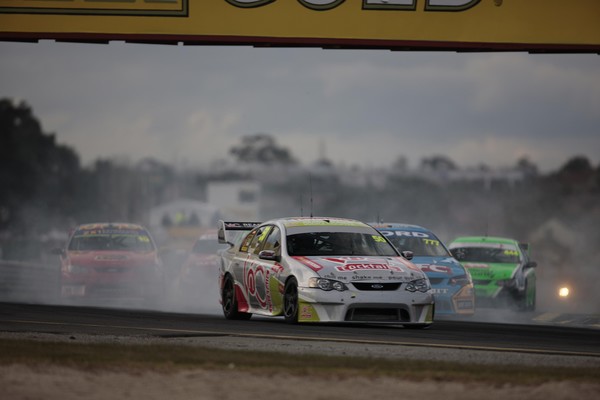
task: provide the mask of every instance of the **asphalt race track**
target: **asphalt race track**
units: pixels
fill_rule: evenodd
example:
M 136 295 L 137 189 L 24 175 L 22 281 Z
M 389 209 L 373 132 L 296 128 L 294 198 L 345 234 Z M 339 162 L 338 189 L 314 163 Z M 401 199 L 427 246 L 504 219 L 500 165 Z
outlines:
M 511 324 L 465 321 L 437 320 L 430 329 L 421 330 L 405 329 L 400 326 L 379 325 L 323 324 L 287 325 L 281 318 L 254 318 L 248 321 L 229 321 L 219 315 L 201 314 L 189 314 L 128 309 L 9 303 L 0 303 L 0 332 L 21 333 L 36 333 L 110 335 L 130 337 L 149 336 L 159 338 L 192 337 L 229 337 L 273 339 L 374 344 L 403 345 L 420 347 L 483 350 L 525 353 L 596 357 L 600 358 L 600 329 L 532 324 Z

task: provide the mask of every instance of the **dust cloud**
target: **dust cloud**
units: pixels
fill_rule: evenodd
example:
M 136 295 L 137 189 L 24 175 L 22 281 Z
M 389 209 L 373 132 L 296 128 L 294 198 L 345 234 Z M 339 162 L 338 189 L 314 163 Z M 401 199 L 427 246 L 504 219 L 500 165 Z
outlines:
M 599 199 L 600 171 L 592 169 L 582 176 L 566 168 L 544 175 L 522 175 L 519 179 L 463 180 L 430 179 L 413 171 L 337 169 L 331 166 L 318 170 L 300 167 L 286 169 L 275 166 L 261 166 L 259 173 L 232 171 L 217 173 L 186 171 L 180 174 L 186 179 L 176 179 L 178 190 L 168 189 L 174 193 L 182 193 L 207 204 L 210 183 L 228 178 L 230 182 L 251 182 L 260 193 L 254 197 L 244 185 L 245 201 L 254 204 L 256 216 L 237 220 L 265 220 L 278 217 L 314 215 L 417 224 L 431 229 L 447 244 L 460 235 L 483 235 L 509 237 L 530 244 L 530 258 L 537 262 L 537 309 L 533 312 L 517 312 L 510 309 L 478 309 L 473 319 L 506 323 L 526 323 L 543 313 L 600 314 L 600 292 L 595 286 L 600 280 L 600 203 Z M 155 232 L 157 226 L 148 226 L 157 240 L 164 266 L 166 294 L 163 300 L 153 305 L 128 300 L 92 301 L 84 305 L 151 309 L 162 311 L 207 314 L 220 314 L 217 258 L 215 252 L 210 253 L 211 261 L 197 261 L 196 270 L 186 274 L 184 266 L 192 255 L 193 239 L 174 247 L 171 239 Z M 64 304 L 59 295 L 60 264 L 58 256 L 52 252 L 53 248 L 64 246 L 67 230 L 65 226 L 65 235 L 43 243 L 41 250 L 31 257 L 11 257 L 11 244 L 3 237 L 0 264 L 0 301 L 7 301 L 51 304 Z M 144 221 L 153 205 L 147 201 L 128 201 L 129 191 L 110 194 L 114 203 L 140 204 L 142 208 L 122 207 L 114 217 L 105 209 L 97 218 L 101 220 L 116 220 Z M 207 221 L 200 219 L 198 226 L 204 229 L 216 229 L 215 217 L 211 215 Z M 569 297 L 559 297 L 560 287 L 569 287 Z M 135 181 L 133 169 L 128 179 Z

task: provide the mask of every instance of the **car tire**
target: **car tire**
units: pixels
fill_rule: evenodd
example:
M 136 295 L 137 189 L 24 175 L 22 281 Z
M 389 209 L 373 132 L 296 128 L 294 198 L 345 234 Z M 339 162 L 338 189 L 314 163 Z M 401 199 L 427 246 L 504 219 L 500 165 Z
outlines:
M 534 290 L 533 297 L 531 303 L 528 303 L 528 292 L 529 284 L 526 280 L 524 291 L 523 289 L 523 293 L 517 300 L 517 307 L 518 311 L 526 312 L 529 311 L 535 311 L 536 305 L 536 295 Z
M 293 324 L 298 323 L 299 305 L 298 290 L 298 286 L 296 278 L 291 278 L 285 283 L 284 293 L 283 312 L 286 323 Z
M 233 320 L 247 320 L 251 318 L 252 314 L 248 313 L 238 312 L 238 304 L 236 296 L 235 286 L 232 277 L 228 275 L 225 279 L 221 293 L 222 305 L 223 313 L 226 319 Z
M 536 290 L 534 285 L 531 302 L 531 303 L 528 304 L 526 299 L 525 301 L 526 303 L 526 310 L 531 312 L 535 311 L 536 307 Z M 525 297 L 527 298 L 527 290 L 525 293 Z

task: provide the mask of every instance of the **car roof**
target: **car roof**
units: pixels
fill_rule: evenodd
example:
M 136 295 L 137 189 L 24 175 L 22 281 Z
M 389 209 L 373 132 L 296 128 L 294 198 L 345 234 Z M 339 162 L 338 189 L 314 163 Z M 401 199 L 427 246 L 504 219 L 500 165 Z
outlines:
M 398 223 L 392 222 L 393 223 L 384 222 L 376 223 L 369 224 L 377 229 L 402 230 L 422 232 L 433 233 L 428 229 L 418 225 L 402 223 Z
M 84 230 L 103 229 L 107 228 L 122 229 L 147 230 L 141 225 L 132 223 L 110 222 L 101 222 L 99 223 L 90 223 L 82 224 L 76 227 L 76 230 Z
M 462 237 L 458 237 L 453 240 L 451 244 L 454 243 L 488 243 L 509 244 L 518 244 L 518 241 L 514 239 L 501 237 L 479 236 L 466 236 Z
M 327 226 L 335 226 L 358 227 L 370 227 L 369 225 L 358 220 L 335 217 L 288 217 L 286 218 L 278 218 L 267 222 L 269 223 L 278 222 L 282 223 L 286 227 L 299 227 L 320 226 L 318 227 Z

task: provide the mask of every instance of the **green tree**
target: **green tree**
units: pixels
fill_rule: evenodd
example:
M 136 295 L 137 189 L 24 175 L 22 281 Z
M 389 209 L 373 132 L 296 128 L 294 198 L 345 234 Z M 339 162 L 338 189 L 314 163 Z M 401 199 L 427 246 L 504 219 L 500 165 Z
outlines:
M 234 155 L 239 162 L 267 164 L 297 164 L 295 160 L 288 149 L 278 146 L 275 139 L 271 135 L 264 133 L 259 133 L 242 137 L 240 146 L 235 146 L 230 149 L 230 154 Z
M 79 157 L 71 148 L 57 144 L 53 134 L 44 133 L 40 123 L 28 105 L 23 102 L 16 104 L 11 99 L 0 99 L 0 229 L 10 229 L 17 234 L 28 234 L 35 230 L 42 230 L 52 226 L 65 215 L 62 210 L 67 210 L 76 203 L 75 193 L 80 167 Z

